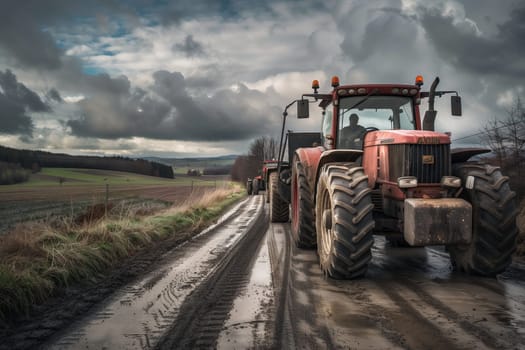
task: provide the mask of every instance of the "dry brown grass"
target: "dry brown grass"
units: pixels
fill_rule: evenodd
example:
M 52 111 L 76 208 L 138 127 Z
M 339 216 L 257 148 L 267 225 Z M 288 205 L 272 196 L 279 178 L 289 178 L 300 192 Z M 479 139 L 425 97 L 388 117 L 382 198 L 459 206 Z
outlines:
M 165 211 L 165 214 L 175 214 L 187 211 L 188 210 L 196 208 L 204 208 L 209 207 L 214 205 L 231 194 L 232 188 L 230 187 L 222 187 L 210 191 L 200 192 L 200 195 L 190 195 L 188 199 L 183 203 L 179 205 L 171 207 Z M 238 190 L 242 192 L 242 189 Z
M 43 301 L 57 291 L 73 283 L 91 278 L 106 271 L 124 258 L 160 239 L 164 239 L 183 232 L 187 238 L 211 223 L 225 208 L 243 195 L 244 191 L 239 187 L 229 187 L 195 193 L 184 204 L 150 215 L 137 215 L 135 210 L 121 210 L 119 215 L 91 221 L 87 220 L 77 221 L 73 217 L 47 223 L 31 223 L 19 225 L 13 230 L 0 238 L 0 321 L 9 319 L 21 313 L 25 313 L 35 304 Z

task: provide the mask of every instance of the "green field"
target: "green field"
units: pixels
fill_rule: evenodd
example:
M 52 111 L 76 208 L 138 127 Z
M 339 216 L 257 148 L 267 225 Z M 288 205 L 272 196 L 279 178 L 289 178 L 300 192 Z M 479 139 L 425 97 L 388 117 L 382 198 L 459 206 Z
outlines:
M 198 177 L 178 176 L 174 179 L 169 179 L 115 171 L 88 169 L 64 168 L 43 168 L 40 173 L 32 174 L 28 182 L 11 185 L 0 185 L 0 218 L 0 233 L 17 223 L 29 220 L 33 220 L 75 212 L 80 212 L 90 205 L 108 201 L 117 204 L 124 202 L 129 206 L 150 206 L 162 203 L 169 205 L 185 202 L 189 198 L 203 191 L 231 187 L 231 183 L 226 177 L 202 176 Z
M 214 184 L 216 179 L 212 177 L 194 177 L 178 176 L 174 179 L 169 179 L 124 172 L 90 169 L 62 168 L 44 168 L 38 173 L 32 174 L 28 182 L 11 185 L 6 185 L 0 186 L 0 192 L 4 189 L 22 188 L 26 187 L 45 186 L 56 185 L 61 183 L 62 186 L 97 185 L 102 185 L 106 184 L 115 185 L 149 185 L 182 186 L 199 186 L 209 186 Z
M 107 183 L 112 184 L 128 184 L 147 185 L 166 184 L 180 182 L 180 179 L 169 179 L 124 172 L 90 169 L 55 168 L 43 168 L 40 173 L 30 179 L 29 183 L 41 183 L 48 182 L 57 183 L 61 177 L 65 180 L 63 184 L 74 183 L 79 184 L 79 182 L 83 183 L 98 184 L 103 184 Z

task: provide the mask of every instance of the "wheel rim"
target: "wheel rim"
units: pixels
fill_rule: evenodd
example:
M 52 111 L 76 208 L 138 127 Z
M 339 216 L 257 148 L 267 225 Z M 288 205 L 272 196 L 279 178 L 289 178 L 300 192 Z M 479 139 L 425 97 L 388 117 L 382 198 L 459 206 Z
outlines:
M 330 198 L 328 192 L 326 188 L 324 188 L 321 197 L 320 205 L 322 216 L 322 224 L 320 228 L 321 240 L 320 239 L 321 247 L 321 251 L 323 259 L 326 259 L 329 255 L 331 250 L 333 239 L 333 218 Z M 330 218 L 326 217 L 326 215 L 330 215 Z M 329 221 L 330 225 L 326 225 Z
M 297 172 L 295 172 L 292 178 L 292 226 L 293 232 L 297 232 L 299 228 L 299 216 L 298 212 L 299 208 L 299 202 L 298 204 L 299 199 L 298 190 Z

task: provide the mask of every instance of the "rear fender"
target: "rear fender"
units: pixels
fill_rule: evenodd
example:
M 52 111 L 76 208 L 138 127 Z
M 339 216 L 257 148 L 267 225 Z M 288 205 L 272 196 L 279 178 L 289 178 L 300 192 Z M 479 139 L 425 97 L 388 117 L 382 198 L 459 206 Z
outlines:
M 465 162 L 475 155 L 477 155 L 492 152 L 488 149 L 482 148 L 457 148 L 455 149 L 451 149 L 451 162 L 454 163 L 460 163 Z
M 339 149 L 331 150 L 325 150 L 325 148 L 320 146 L 315 148 L 300 148 L 295 151 L 294 162 L 299 161 L 302 163 L 305 170 L 305 174 L 315 200 L 317 181 L 319 177 L 320 170 L 324 164 L 331 163 L 341 163 L 354 162 L 363 154 L 362 150 Z
M 320 146 L 319 147 L 307 148 L 298 148 L 295 152 L 294 159 L 291 167 L 293 172 L 295 162 L 300 161 L 303 167 L 307 181 L 311 189 L 313 189 L 312 193 L 314 193 L 315 189 L 317 171 L 320 159 L 325 149 Z
M 325 164 L 332 163 L 345 163 L 354 162 L 363 155 L 363 151 L 355 149 L 336 149 L 326 151 L 321 155 L 318 166 L 313 189 L 314 197 L 315 198 L 317 183 L 322 168 Z

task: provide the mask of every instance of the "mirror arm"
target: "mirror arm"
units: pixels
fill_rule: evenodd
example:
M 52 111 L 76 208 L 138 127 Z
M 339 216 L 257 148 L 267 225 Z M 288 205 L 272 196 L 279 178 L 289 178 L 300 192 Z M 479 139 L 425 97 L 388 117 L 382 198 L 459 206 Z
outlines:
M 283 118 L 281 134 L 279 147 L 278 158 L 279 162 L 278 163 L 278 172 L 279 174 L 281 170 L 281 166 L 284 156 L 284 149 L 283 145 L 284 141 L 284 135 L 286 120 L 288 114 L 287 110 L 296 103 L 301 100 L 294 100 L 288 104 L 285 108 L 282 114 Z

